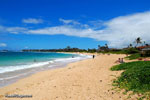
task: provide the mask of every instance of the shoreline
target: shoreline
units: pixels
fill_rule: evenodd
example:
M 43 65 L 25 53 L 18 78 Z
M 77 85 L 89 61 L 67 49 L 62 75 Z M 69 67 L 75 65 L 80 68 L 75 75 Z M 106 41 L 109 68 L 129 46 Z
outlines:
M 29 77 L 33 74 L 35 74 L 42 71 L 51 70 L 59 68 L 64 67 L 70 63 L 76 62 L 79 61 L 86 59 L 88 59 L 88 56 L 87 58 L 85 54 L 84 53 L 84 57 L 78 56 L 82 58 L 78 59 L 77 58 L 79 57 L 75 57 L 74 59 L 69 58 L 64 58 L 63 57 L 64 61 L 63 60 L 61 61 L 54 61 L 54 63 L 50 63 L 46 65 L 42 65 L 35 67 L 21 69 L 7 72 L 3 73 L 0 73 L 0 89 L 4 87 L 12 84 L 18 81 L 19 80 L 23 79 L 24 78 Z M 62 60 L 60 59 L 55 59 L 58 60 Z M 68 59 L 68 61 L 65 61 L 65 59 L 67 60 Z M 48 61 L 46 62 L 50 62 L 52 61 Z M 72 52 L 71 54 L 73 54 Z
M 89 99 L 90 100 L 90 98 L 96 100 L 120 100 L 120 96 L 124 100 L 125 96 L 119 93 L 115 93 L 112 89 L 113 88 L 111 84 L 113 79 L 115 78 L 114 75 L 116 76 L 120 75 L 121 72 L 113 72 L 109 70 L 113 65 L 117 65 L 113 62 L 119 58 L 121 57 L 125 57 L 125 55 L 115 55 L 117 54 L 104 55 L 100 54 L 100 55 L 95 57 L 95 59 L 88 59 L 71 63 L 70 62 L 67 66 L 55 69 L 49 70 L 44 71 L 36 73 L 30 76 L 20 80 L 15 83 L 5 87 L 1 88 L 0 89 L 0 99 L 13 100 L 17 99 L 15 98 L 5 98 L 5 94 L 10 94 L 8 95 L 16 94 L 20 94 L 31 95 L 34 97 L 30 98 L 24 98 L 24 100 L 57 100 L 55 99 L 64 100 L 85 100 Z

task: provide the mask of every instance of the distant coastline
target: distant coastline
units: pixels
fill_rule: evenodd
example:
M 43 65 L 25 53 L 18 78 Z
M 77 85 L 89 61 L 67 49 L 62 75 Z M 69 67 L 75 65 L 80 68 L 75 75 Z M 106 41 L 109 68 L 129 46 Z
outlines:
M 26 52 L 87 52 L 87 50 L 86 49 L 72 48 L 66 48 L 62 49 L 24 49 L 21 51 Z

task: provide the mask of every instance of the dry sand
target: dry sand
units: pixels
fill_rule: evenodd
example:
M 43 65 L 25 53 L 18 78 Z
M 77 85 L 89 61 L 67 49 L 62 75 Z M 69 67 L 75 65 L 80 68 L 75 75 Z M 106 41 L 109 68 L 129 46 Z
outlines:
M 0 100 L 52 100 L 124 100 L 128 97 L 127 96 L 113 90 L 112 82 L 115 77 L 113 76 L 118 76 L 122 72 L 114 71 L 110 71 L 111 66 L 115 65 L 115 61 L 119 58 L 122 58 L 126 56 L 124 55 L 117 55 L 113 54 L 109 55 L 102 55 L 102 54 L 93 59 L 89 59 L 69 64 L 67 67 L 39 72 L 28 77 L 20 80 L 17 82 L 8 86 L 4 87 L 0 89 Z M 6 94 L 13 95 L 13 94 L 24 95 L 31 95 L 34 97 L 30 98 L 6 98 L 5 96 Z

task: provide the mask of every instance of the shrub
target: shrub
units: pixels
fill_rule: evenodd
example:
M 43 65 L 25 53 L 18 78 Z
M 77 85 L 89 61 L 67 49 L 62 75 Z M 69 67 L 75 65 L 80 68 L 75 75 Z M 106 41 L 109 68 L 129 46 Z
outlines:
M 124 51 L 126 54 L 132 54 L 139 53 L 139 50 L 135 48 L 129 48 Z

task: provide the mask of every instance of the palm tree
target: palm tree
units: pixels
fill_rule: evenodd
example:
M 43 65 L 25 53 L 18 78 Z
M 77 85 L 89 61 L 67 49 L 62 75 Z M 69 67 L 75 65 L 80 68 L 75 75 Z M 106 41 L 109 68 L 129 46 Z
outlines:
M 65 47 L 68 49 L 71 49 L 71 47 L 69 46 Z
M 99 51 L 101 47 L 99 44 L 98 47 Z
M 132 44 L 130 44 L 129 46 L 131 49 L 132 45 Z
M 142 40 L 139 36 L 135 41 L 136 43 L 136 47 L 137 45 L 142 43 L 141 40 Z
M 98 47 L 97 52 L 100 51 L 101 47 L 99 44 Z
M 145 46 L 146 44 L 145 40 L 144 42 L 143 42 Z
M 108 46 L 109 45 L 105 44 L 105 47 L 108 48 Z

